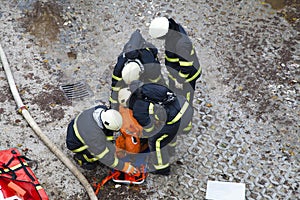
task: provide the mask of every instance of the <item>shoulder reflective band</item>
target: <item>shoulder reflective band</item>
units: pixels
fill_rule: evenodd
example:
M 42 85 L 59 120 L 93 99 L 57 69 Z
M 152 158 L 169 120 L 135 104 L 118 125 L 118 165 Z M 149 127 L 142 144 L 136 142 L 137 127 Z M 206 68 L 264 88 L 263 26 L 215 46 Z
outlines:
M 180 66 L 182 67 L 193 66 L 193 61 L 179 61 Z
M 118 81 L 121 81 L 122 79 L 122 78 L 117 76 L 113 74 L 112 77 L 114 79 Z
M 168 135 L 164 134 L 164 135 L 157 139 L 156 142 L 156 150 L 157 164 L 159 165 L 154 165 L 154 166 L 157 170 L 159 169 L 163 169 L 169 166 L 169 163 L 168 163 L 164 165 L 163 163 L 161 150 L 160 146 L 162 145 L 160 145 L 162 140 L 168 137 Z
M 179 119 L 180 119 L 187 109 L 189 105 L 189 104 L 186 100 L 183 106 L 176 116 L 169 122 L 166 123 L 169 125 L 176 123 Z
M 118 103 L 118 101 L 113 99 L 114 98 L 110 97 L 109 100 L 111 103 Z
M 153 115 L 154 113 L 154 104 L 152 103 L 150 103 L 148 109 L 149 114 Z
M 79 115 L 75 118 L 75 120 L 73 126 L 74 131 L 76 136 L 80 141 L 83 145 L 83 146 L 77 149 L 73 150 L 73 152 L 79 152 L 84 150 L 88 148 L 88 147 L 85 143 L 82 137 L 81 137 L 77 128 L 77 122 Z
M 193 80 L 200 74 L 202 70 L 201 66 L 199 66 L 199 68 L 197 72 L 197 73 L 194 74 L 191 78 L 187 79 L 186 78 L 186 82 L 189 82 Z
M 179 58 L 170 58 L 166 55 L 165 54 L 165 59 L 170 62 L 179 62 Z

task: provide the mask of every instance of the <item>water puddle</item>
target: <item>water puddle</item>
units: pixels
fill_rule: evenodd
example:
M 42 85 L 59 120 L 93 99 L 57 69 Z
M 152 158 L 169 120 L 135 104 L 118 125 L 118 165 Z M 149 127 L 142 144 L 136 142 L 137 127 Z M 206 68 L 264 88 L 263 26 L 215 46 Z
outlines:
M 284 0 L 265 0 L 265 2 L 270 4 L 273 9 L 278 10 L 283 9 L 286 5 L 286 1 Z
M 62 11 L 62 7 L 57 4 L 58 3 L 52 2 L 43 2 L 37 1 L 32 3 L 30 6 L 24 7 L 23 7 L 25 15 L 21 20 L 23 22 L 23 26 L 30 34 L 34 35 L 38 42 L 41 46 L 45 46 L 52 42 L 57 40 L 60 32 L 60 28 L 62 27 L 63 23 L 63 19 L 61 15 Z
M 281 16 L 287 20 L 296 30 L 300 31 L 300 1 L 298 0 L 265 0 L 264 3 L 270 4 L 272 8 L 278 12 L 280 16 Z

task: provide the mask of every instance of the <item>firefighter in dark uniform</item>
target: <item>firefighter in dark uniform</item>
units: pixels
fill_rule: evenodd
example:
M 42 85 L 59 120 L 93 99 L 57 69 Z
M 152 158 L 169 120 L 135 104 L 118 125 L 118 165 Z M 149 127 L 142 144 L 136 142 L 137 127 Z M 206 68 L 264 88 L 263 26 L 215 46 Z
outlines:
M 124 162 L 118 159 L 115 154 L 115 147 L 111 140 L 113 140 L 113 132 L 117 131 L 121 128 L 122 124 L 122 119 L 121 115 L 117 110 L 109 109 L 105 106 L 97 106 L 86 110 L 82 112 L 74 119 L 68 124 L 66 143 L 68 149 L 75 153 L 74 158 L 75 160 L 82 168 L 90 170 L 96 168 L 98 161 L 99 161 L 107 166 L 124 172 L 129 174 L 133 174 L 138 172 L 138 170 L 128 162 Z
M 149 33 L 152 38 L 165 39 L 165 64 L 169 73 L 168 75 L 169 83 L 169 88 L 178 94 L 183 94 L 192 105 L 195 87 L 197 79 L 201 76 L 202 70 L 193 45 L 186 32 L 182 26 L 174 21 L 172 18 L 161 17 L 157 17 L 151 21 L 149 28 Z
M 131 34 L 130 40 L 126 43 L 122 52 L 118 57 L 117 63 L 113 71 L 112 80 L 112 85 L 111 83 L 112 90 L 110 98 L 110 102 L 111 108 L 118 109 L 118 93 L 122 88 L 127 87 L 130 82 L 134 80 L 141 80 L 145 82 L 164 84 L 164 80 L 161 73 L 161 67 L 157 57 L 158 51 L 156 47 L 152 44 L 145 41 L 141 34 L 139 30 L 137 30 Z
M 163 175 L 169 175 L 170 171 L 169 157 L 173 154 L 176 142 L 176 135 L 186 127 L 191 119 L 193 110 L 187 101 L 182 98 L 179 100 L 174 93 L 165 86 L 153 83 L 149 83 L 143 84 L 138 81 L 134 81 L 130 86 L 130 92 L 125 92 L 121 91 L 122 95 L 119 98 L 119 102 L 124 106 L 128 106 L 133 111 L 133 115 L 138 122 L 143 128 L 143 138 L 147 138 L 150 151 L 150 172 Z M 121 90 L 129 90 L 125 88 Z

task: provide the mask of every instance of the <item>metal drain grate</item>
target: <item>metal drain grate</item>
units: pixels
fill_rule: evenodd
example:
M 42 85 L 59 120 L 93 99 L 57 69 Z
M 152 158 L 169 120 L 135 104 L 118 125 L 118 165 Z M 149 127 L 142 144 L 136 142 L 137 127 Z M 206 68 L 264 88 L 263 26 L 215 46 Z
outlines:
M 60 87 L 65 94 L 67 98 L 71 100 L 84 98 L 85 97 L 91 96 L 93 95 L 92 91 L 91 91 L 89 86 L 86 82 L 82 81 L 81 81 L 74 83 L 70 84 L 62 85 Z

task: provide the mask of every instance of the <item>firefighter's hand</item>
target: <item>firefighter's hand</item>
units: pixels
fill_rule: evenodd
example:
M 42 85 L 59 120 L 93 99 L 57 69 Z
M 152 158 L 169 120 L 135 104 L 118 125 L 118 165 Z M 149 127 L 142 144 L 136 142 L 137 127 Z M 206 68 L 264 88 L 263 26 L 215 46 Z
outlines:
M 134 175 L 139 173 L 139 170 L 137 169 L 133 166 L 132 166 L 130 162 L 125 162 L 124 168 L 121 170 L 125 173 L 126 173 L 130 175 Z

